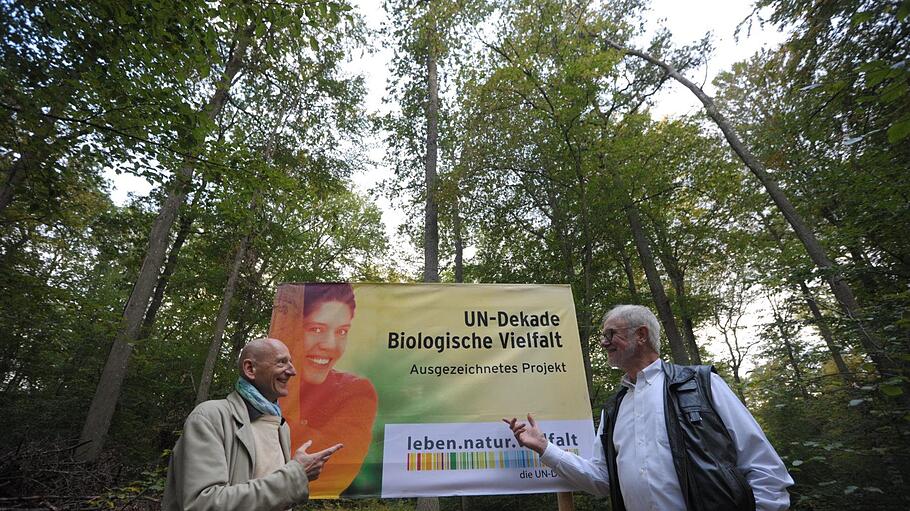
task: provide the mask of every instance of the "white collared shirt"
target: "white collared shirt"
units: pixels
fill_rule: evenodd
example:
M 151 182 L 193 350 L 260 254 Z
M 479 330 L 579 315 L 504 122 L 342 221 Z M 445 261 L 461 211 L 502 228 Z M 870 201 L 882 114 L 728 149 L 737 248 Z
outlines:
M 685 504 L 673 463 L 666 428 L 664 408 L 664 374 L 661 361 L 657 360 L 638 373 L 634 383 L 624 375 L 621 384 L 628 388 L 619 408 L 613 440 L 617 453 L 618 474 L 625 507 L 630 511 L 685 510 Z M 786 490 L 793 482 L 784 465 L 752 416 L 720 377 L 712 373 L 711 386 L 713 404 L 719 416 L 730 433 L 737 451 L 737 466 L 753 489 L 757 510 L 777 511 L 789 508 L 789 495 Z M 548 444 L 541 460 L 579 489 L 601 496 L 609 496 L 609 472 L 600 438 L 604 422 L 602 417 L 594 442 L 592 459 L 585 459 Z

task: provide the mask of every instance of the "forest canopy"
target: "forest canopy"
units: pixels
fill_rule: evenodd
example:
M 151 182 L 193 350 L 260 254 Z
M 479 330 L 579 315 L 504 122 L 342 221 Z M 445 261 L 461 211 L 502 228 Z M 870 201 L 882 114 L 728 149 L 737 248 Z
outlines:
M 615 303 L 640 303 L 653 308 L 666 328 L 663 353 L 672 362 L 714 364 L 757 419 L 794 477 L 793 509 L 907 509 L 910 505 L 910 153 L 910 0 L 758 0 L 740 29 L 756 23 L 785 31 L 786 38 L 719 73 L 708 96 L 698 78 L 712 52 L 712 38 L 681 42 L 668 30 L 647 31 L 648 1 L 465 0 L 385 1 L 383 28 L 372 31 L 350 0 L 264 1 L 0 0 L 0 407 L 8 417 L 0 448 L 0 506 L 140 506 L 160 499 L 163 470 L 187 414 L 197 402 L 226 395 L 236 378 L 233 362 L 244 343 L 267 332 L 275 288 L 279 282 L 367 282 L 564 283 L 572 286 L 594 416 L 620 381 L 599 347 L 600 317 Z M 349 64 L 362 52 L 383 50 L 392 55 L 383 111 L 367 109 L 364 71 Z M 652 112 L 658 92 L 678 83 L 703 106 L 697 114 L 664 118 Z M 148 181 L 152 193 L 115 200 L 113 175 Z M 380 205 L 389 200 L 406 213 L 407 221 L 390 237 Z M 389 169 L 387 178 L 366 193 L 357 178 L 378 166 Z M 553 507 L 544 497 L 524 497 L 523 507 Z M 504 506 L 493 498 L 474 500 L 472 510 Z M 579 497 L 582 510 L 607 503 Z M 371 161 L 378 133 L 383 162 Z

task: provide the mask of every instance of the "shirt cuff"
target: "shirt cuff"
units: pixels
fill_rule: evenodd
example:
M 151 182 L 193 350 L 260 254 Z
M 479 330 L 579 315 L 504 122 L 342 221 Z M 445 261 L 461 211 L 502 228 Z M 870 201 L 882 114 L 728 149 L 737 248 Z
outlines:
M 552 468 L 556 467 L 563 459 L 563 458 L 567 453 L 550 442 L 548 442 L 545 451 L 540 457 L 542 463 Z

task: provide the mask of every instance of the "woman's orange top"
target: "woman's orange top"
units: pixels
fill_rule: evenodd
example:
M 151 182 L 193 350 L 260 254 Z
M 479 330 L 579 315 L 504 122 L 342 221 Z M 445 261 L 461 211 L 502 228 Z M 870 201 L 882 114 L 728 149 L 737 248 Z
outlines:
M 310 482 L 310 498 L 336 497 L 348 487 L 359 472 L 372 440 L 372 428 L 377 410 L 377 394 L 371 382 L 353 374 L 331 370 L 323 384 L 313 385 L 301 382 L 299 393 L 299 423 L 290 423 L 292 444 L 296 448 L 308 440 L 314 441 L 308 452 L 316 452 L 342 442 L 344 447 L 332 455 L 324 467 L 318 479 Z

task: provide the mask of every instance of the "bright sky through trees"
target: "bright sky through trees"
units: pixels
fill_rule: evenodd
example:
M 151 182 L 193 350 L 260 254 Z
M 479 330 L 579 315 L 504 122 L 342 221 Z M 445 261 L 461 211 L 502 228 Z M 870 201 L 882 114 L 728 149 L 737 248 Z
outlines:
M 707 63 L 688 75 L 703 86 L 710 95 L 714 93 L 712 82 L 717 73 L 728 69 L 736 62 L 746 59 L 759 50 L 778 46 L 786 36 L 771 27 L 762 27 L 756 15 L 751 17 L 751 30 L 747 19 L 753 12 L 752 2 L 745 0 L 654 0 L 650 11 L 649 28 L 652 32 L 661 26 L 667 27 L 673 35 L 674 42 L 679 45 L 695 42 L 710 33 L 714 49 Z M 363 72 L 367 90 L 365 109 L 372 113 L 387 112 L 392 106 L 384 102 L 391 58 L 391 49 L 377 45 L 354 52 L 346 67 L 350 73 Z M 652 113 L 654 117 L 675 117 L 697 113 L 701 107 L 697 99 L 677 82 L 669 80 L 656 97 Z M 366 171 L 354 177 L 356 186 L 362 193 L 368 193 L 391 172 L 382 162 L 385 150 L 381 135 L 375 133 L 368 142 L 370 163 Z M 404 212 L 384 196 L 378 194 L 373 198 L 382 210 L 387 234 L 396 250 L 412 255 L 409 259 L 418 260 L 417 249 L 405 240 L 398 239 L 398 227 L 407 220 Z M 112 194 L 115 202 L 124 203 L 128 193 L 143 195 L 150 193 L 150 185 L 142 178 L 127 174 L 111 176 L 114 188 Z M 386 16 L 379 0 L 355 0 L 355 4 L 371 31 L 378 31 Z M 742 336 L 746 342 L 755 337 L 757 325 L 766 320 L 761 308 L 756 307 L 744 319 Z M 722 353 L 723 347 L 716 329 L 708 327 L 701 333 L 714 340 L 712 351 Z M 469 257 L 474 251 L 469 246 L 466 253 Z
M 735 34 L 738 25 L 752 13 L 752 2 L 745 0 L 656 0 L 651 3 L 650 29 L 663 25 L 670 29 L 677 44 L 693 42 L 711 32 L 714 51 L 708 63 L 690 76 L 705 84 L 706 92 L 713 93 L 711 82 L 718 72 L 729 68 L 733 63 L 747 58 L 762 48 L 777 46 L 785 36 L 772 28 L 762 28 L 754 17 L 750 34 L 746 24 L 737 38 Z M 371 112 L 388 111 L 389 105 L 384 103 L 392 49 L 376 46 L 367 50 L 360 50 L 352 54 L 352 59 L 347 67 L 352 73 L 363 72 L 367 86 L 366 109 Z M 655 117 L 684 115 L 694 113 L 701 107 L 696 98 L 676 82 L 669 81 L 657 98 L 652 113 Z M 364 173 L 354 178 L 361 191 L 367 192 L 380 180 L 387 176 L 390 171 L 382 164 L 383 150 L 381 138 L 377 136 L 370 141 L 371 167 Z M 151 189 L 149 183 L 141 178 L 125 174 L 117 176 L 110 172 L 113 186 L 112 194 L 115 202 L 124 203 L 128 193 L 147 195 Z M 377 202 L 382 208 L 387 232 L 395 245 L 406 249 L 407 242 L 395 242 L 397 227 L 406 217 L 385 198 L 377 197 Z M 356 0 L 355 4 L 371 30 L 378 30 L 385 17 L 380 0 Z
M 729 69 L 734 63 L 748 58 L 760 49 L 777 47 L 786 36 L 772 27 L 763 27 L 753 12 L 752 2 L 747 0 L 653 0 L 648 21 L 651 32 L 662 26 L 670 30 L 676 45 L 692 43 L 710 33 L 713 51 L 707 63 L 687 74 L 710 94 L 714 94 L 713 79 L 719 72 Z M 392 49 L 377 45 L 353 52 L 345 68 L 351 73 L 364 73 L 367 92 L 365 106 L 369 113 L 383 113 L 394 107 L 385 101 Z M 691 93 L 675 81 L 669 80 L 656 97 L 651 113 L 656 118 L 697 114 L 702 106 Z M 390 175 L 390 170 L 383 162 L 385 148 L 380 134 L 373 134 L 367 144 L 369 151 L 369 165 L 365 172 L 354 177 L 356 187 L 363 193 L 370 193 L 378 182 Z M 387 234 L 396 250 L 412 255 L 411 260 L 417 260 L 417 249 L 405 240 L 398 239 L 398 227 L 407 220 L 404 212 L 384 196 L 377 194 L 373 198 L 382 210 Z M 124 203 L 128 194 L 147 195 L 151 189 L 149 183 L 141 178 L 125 174 L 116 176 L 110 173 L 113 185 L 113 199 L 119 203 Z M 371 31 L 378 32 L 386 17 L 379 0 L 355 0 L 355 5 Z M 756 327 L 767 320 L 763 307 L 754 306 L 743 319 L 741 336 L 746 343 L 756 336 Z M 716 329 L 708 326 L 700 333 L 714 341 L 712 351 L 723 354 L 721 335 Z M 466 252 L 469 257 L 474 252 L 469 246 Z

